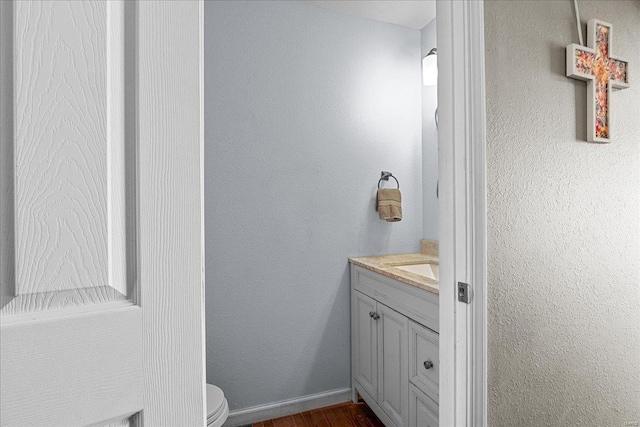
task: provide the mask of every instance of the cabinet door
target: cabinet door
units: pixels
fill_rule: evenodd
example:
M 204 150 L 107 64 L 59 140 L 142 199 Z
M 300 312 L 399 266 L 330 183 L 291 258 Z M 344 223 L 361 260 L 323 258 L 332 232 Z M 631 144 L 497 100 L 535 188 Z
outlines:
M 434 401 L 412 384 L 411 383 L 409 391 L 409 427 L 439 427 L 438 406 Z
M 376 301 L 369 297 L 357 291 L 353 291 L 353 333 L 354 377 L 371 396 L 375 399 L 377 392 L 378 370 L 377 339 L 377 334 L 376 321 L 371 313 L 376 313 L 377 305 Z
M 378 359 L 379 363 L 378 368 L 378 402 L 381 407 L 397 426 L 407 426 L 408 410 L 408 318 L 382 304 L 378 304 L 378 313 L 380 317 L 378 321 Z

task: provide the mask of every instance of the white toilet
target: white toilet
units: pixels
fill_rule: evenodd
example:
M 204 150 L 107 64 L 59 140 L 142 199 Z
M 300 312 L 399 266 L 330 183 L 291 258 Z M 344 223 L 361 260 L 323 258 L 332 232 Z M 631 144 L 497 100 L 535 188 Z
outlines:
M 221 389 L 212 384 L 206 384 L 207 420 L 207 427 L 221 427 L 227 419 L 229 411 L 228 404 Z

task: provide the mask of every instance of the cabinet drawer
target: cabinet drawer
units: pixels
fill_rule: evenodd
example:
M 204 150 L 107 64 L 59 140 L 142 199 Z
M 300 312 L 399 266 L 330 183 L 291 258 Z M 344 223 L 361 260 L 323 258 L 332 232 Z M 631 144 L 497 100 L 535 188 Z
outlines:
M 437 332 L 439 328 L 439 296 L 430 292 L 368 270 L 361 267 L 352 265 L 352 285 L 354 289 L 363 293 L 408 317 L 413 318 Z
M 439 410 L 438 405 L 425 394 L 412 384 L 410 384 L 409 395 L 409 427 L 439 427 Z
M 417 387 L 432 398 L 435 402 L 439 402 L 439 335 L 431 330 L 417 323 L 410 321 L 409 328 L 410 359 L 409 364 L 409 377 L 411 382 Z

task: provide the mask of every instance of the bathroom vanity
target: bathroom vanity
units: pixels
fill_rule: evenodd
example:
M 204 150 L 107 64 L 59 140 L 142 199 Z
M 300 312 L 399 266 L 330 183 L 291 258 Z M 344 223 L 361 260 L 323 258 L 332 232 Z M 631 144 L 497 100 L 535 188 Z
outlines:
M 352 389 L 354 402 L 360 395 L 387 427 L 438 427 L 439 359 L 439 283 L 439 267 L 437 255 L 420 253 L 357 258 L 351 258 L 352 344 Z

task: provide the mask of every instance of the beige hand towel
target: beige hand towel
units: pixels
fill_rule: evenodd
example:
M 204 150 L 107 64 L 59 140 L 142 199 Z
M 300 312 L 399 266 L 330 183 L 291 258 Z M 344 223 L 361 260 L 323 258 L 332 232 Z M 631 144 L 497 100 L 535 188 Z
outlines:
M 399 189 L 378 189 L 377 194 L 377 202 L 376 209 L 379 213 L 380 219 L 389 222 L 396 222 L 402 220 L 402 215 L 401 194 Z

